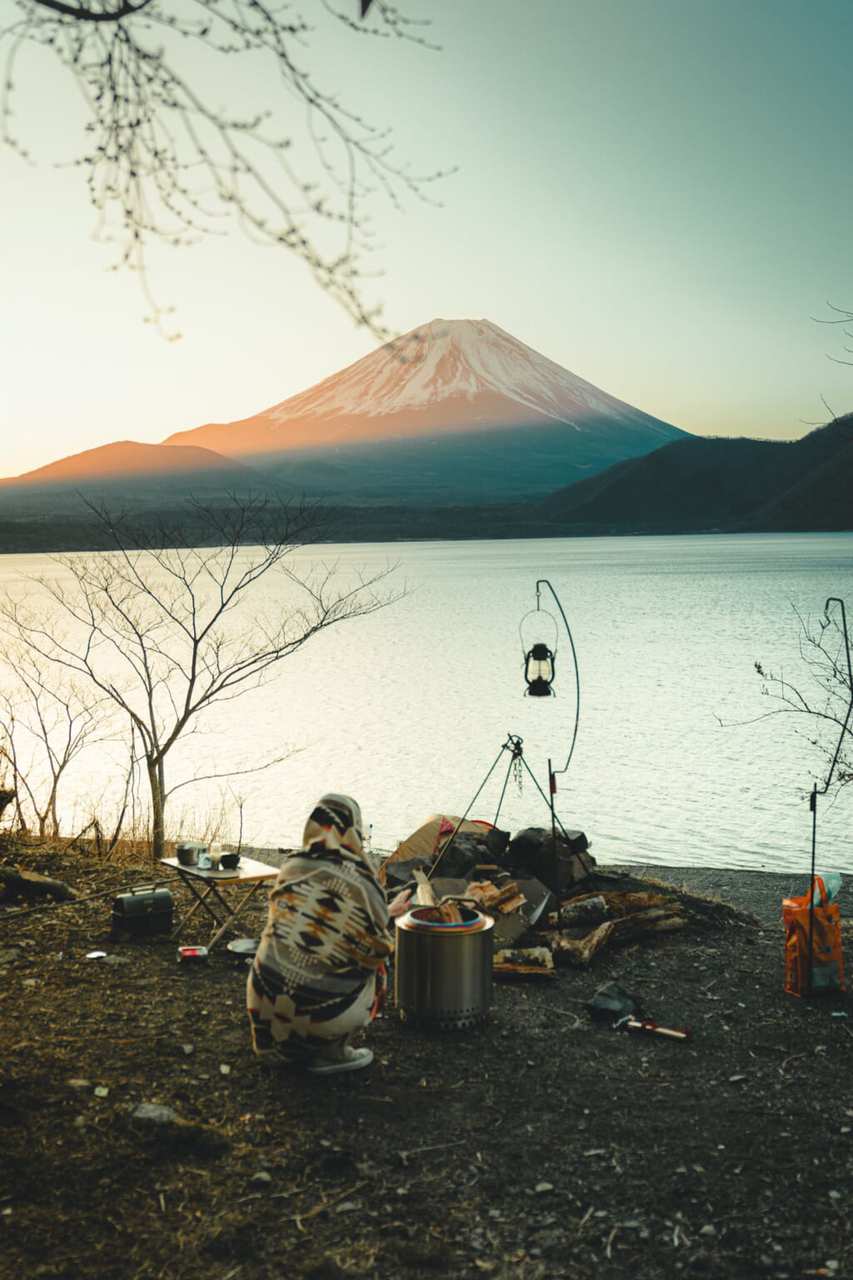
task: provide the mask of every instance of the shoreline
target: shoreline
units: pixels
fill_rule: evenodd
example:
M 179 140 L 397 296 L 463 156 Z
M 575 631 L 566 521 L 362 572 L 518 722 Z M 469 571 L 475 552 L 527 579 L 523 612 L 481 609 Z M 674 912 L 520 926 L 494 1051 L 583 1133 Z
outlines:
M 762 871 L 611 864 L 597 869 L 605 875 L 642 876 L 719 898 L 741 910 L 710 912 L 676 932 L 600 952 L 588 968 L 560 968 L 550 981 L 495 981 L 489 1018 L 468 1032 L 432 1033 L 402 1024 L 392 1003 L 363 1036 L 376 1055 L 369 1070 L 324 1081 L 252 1057 L 245 1013 L 245 963 L 218 947 L 203 965 L 183 966 L 170 935 L 121 942 L 110 935 L 110 896 L 83 902 L 88 893 L 121 891 L 152 880 L 152 865 L 104 864 L 84 854 L 7 847 L 3 858 L 70 882 L 81 900 L 14 919 L 0 904 L 0 1119 L 5 1150 L 0 1169 L 0 1232 L 10 1273 L 90 1280 L 195 1280 L 203 1274 L 214 1280 L 424 1280 L 439 1273 L 453 1280 L 589 1280 L 656 1280 L 672 1274 L 714 1280 L 795 1280 L 804 1275 L 853 1276 L 853 1237 L 847 1224 L 853 1125 L 845 1105 L 853 1059 L 852 1002 L 841 996 L 806 1002 L 784 995 L 781 897 L 804 889 L 806 876 Z M 644 1018 L 689 1031 L 687 1043 L 626 1033 L 591 1020 L 584 1006 L 599 986 L 613 980 L 637 997 Z M 256 936 L 266 917 L 265 895 L 259 894 L 242 926 Z M 185 887 L 172 883 L 177 918 L 191 906 Z M 780 1150 L 796 1159 L 780 1195 Z M 139 1119 L 144 1103 L 167 1118 Z

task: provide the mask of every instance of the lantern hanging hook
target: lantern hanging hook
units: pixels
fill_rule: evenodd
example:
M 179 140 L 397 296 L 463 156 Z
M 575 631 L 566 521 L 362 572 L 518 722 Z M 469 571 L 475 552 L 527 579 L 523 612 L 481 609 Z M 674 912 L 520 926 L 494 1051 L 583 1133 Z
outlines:
M 558 596 L 552 584 L 546 579 L 538 579 L 535 584 L 536 596 L 536 610 L 531 612 L 541 611 L 551 617 L 547 610 L 541 609 L 541 589 L 546 586 L 551 594 L 561 617 L 565 628 L 571 650 L 575 676 L 575 714 L 572 734 L 566 759 L 561 769 L 553 769 L 549 763 L 549 781 L 552 794 L 555 787 L 555 775 L 567 772 L 574 751 L 578 732 L 580 709 L 580 685 L 578 660 L 571 629 Z

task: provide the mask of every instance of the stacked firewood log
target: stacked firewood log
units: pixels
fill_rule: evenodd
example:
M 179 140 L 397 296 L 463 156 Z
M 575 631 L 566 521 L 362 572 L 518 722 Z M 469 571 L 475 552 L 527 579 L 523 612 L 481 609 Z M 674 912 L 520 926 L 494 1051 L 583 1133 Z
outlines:
M 646 892 L 602 892 L 573 898 L 564 904 L 559 913 L 557 931 L 549 936 L 557 962 L 586 968 L 597 953 L 610 945 L 634 941 L 653 935 L 677 931 L 687 926 L 687 918 L 678 899 L 658 893 Z

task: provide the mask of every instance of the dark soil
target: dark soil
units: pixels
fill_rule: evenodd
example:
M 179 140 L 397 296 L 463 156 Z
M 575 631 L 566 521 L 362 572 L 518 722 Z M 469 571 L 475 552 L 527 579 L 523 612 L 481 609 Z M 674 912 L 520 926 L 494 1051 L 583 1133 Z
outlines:
M 368 1033 L 377 1061 L 368 1071 L 325 1080 L 275 1069 L 252 1057 L 243 1003 L 245 969 L 221 949 L 196 969 L 177 964 L 175 943 L 166 937 L 118 944 L 109 937 L 111 898 L 16 916 L 0 906 L 0 1151 L 0 1273 L 9 1277 L 222 1280 L 304 1277 L 592 1277 L 853 1275 L 850 1196 L 853 1155 L 853 1031 L 844 1000 L 801 1002 L 783 994 L 780 898 L 805 882 L 761 873 L 647 869 L 647 873 L 721 896 L 759 919 L 712 923 L 599 956 L 590 971 L 562 971 L 556 980 L 498 985 L 492 1019 L 482 1031 L 436 1036 L 402 1027 L 391 1009 Z M 630 1035 L 591 1023 L 582 1002 L 608 978 L 637 993 L 649 1018 L 693 1030 L 687 1043 Z M 151 882 L 151 870 L 105 867 L 74 853 L 6 857 L 69 881 L 81 894 Z M 141 1102 L 166 1104 L 178 1115 L 171 1123 L 146 1123 L 131 1114 Z M 95 947 L 109 952 L 106 961 L 84 958 Z M 264 915 L 261 901 L 250 924 L 257 933 Z

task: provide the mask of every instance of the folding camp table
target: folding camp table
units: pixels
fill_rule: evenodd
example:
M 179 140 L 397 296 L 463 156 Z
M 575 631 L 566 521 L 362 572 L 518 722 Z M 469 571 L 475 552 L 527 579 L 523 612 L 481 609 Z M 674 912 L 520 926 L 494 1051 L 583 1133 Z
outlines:
M 214 931 L 206 945 L 211 950 L 230 927 L 236 924 L 262 884 L 277 877 L 279 868 L 243 856 L 235 869 L 217 869 L 181 865 L 175 857 L 160 859 L 162 865 L 167 866 L 176 872 L 195 900 L 174 935 L 179 938 L 199 908 L 208 914 L 214 922 Z M 235 889 L 248 885 L 248 891 L 232 901 L 220 890 Z

